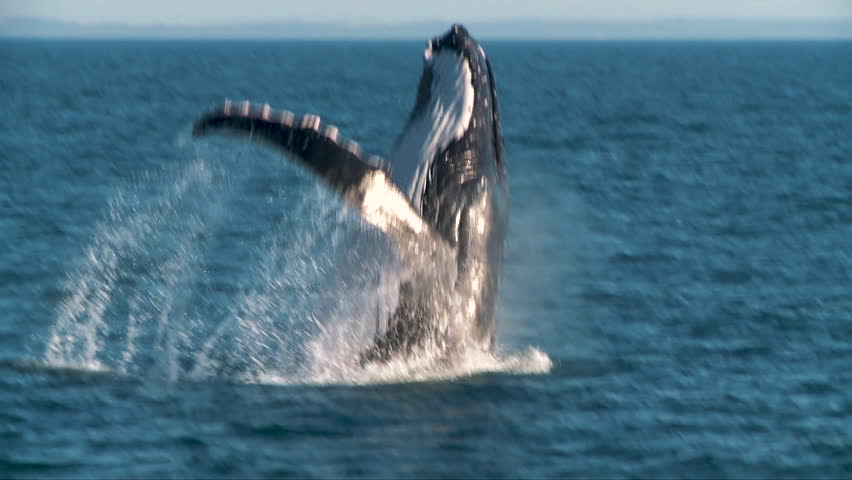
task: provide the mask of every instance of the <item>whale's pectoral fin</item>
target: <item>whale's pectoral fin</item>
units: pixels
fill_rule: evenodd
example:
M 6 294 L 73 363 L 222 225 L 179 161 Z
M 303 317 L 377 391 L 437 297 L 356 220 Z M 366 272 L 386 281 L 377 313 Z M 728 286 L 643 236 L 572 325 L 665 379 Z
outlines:
M 318 175 L 350 204 L 358 210 L 366 221 L 400 241 L 412 240 L 417 236 L 425 234 L 434 238 L 438 237 L 412 206 L 403 192 L 390 180 L 390 176 L 378 157 L 370 157 L 366 162 L 362 157 L 362 152 L 356 143 L 340 137 L 336 128 L 332 126 L 319 130 L 320 118 L 314 115 L 305 115 L 297 120 L 291 112 L 271 112 L 268 105 L 252 108 L 249 102 L 233 103 L 226 101 L 222 106 L 204 115 L 193 127 L 193 136 L 202 136 L 217 130 L 223 130 L 248 135 L 252 138 L 259 138 L 279 148 Z

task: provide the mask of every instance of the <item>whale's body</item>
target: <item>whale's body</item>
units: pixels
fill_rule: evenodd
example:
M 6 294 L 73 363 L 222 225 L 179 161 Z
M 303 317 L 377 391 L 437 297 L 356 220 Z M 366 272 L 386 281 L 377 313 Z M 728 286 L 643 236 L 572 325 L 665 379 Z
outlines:
M 362 215 L 363 219 L 392 237 L 414 272 L 400 287 L 399 302 L 384 331 L 360 357 L 361 364 L 409 354 L 419 348 L 439 348 L 447 354 L 461 346 L 490 349 L 494 342 L 496 305 L 507 220 L 507 184 L 497 99 L 491 66 L 482 48 L 462 26 L 455 25 L 444 35 L 432 40 L 424 53 L 424 67 L 414 108 L 388 162 L 365 154 L 356 143 L 341 137 L 335 126 L 321 128 L 319 116 L 305 115 L 299 118 L 287 111 L 272 111 L 268 105 L 253 106 L 247 102 L 226 104 L 202 117 L 193 128 L 196 136 L 221 128 L 240 132 L 269 141 L 316 173 Z

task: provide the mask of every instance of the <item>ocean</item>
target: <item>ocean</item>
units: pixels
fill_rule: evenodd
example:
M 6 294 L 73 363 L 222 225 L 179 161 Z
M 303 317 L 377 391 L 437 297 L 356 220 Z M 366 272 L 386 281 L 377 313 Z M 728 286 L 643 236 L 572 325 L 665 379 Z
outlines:
M 497 350 L 492 354 L 471 352 L 452 362 L 404 362 L 361 368 L 352 363 L 397 290 L 399 260 L 388 242 L 301 168 L 259 144 L 226 137 L 193 140 L 192 121 L 227 97 L 318 115 L 371 153 L 387 156 L 413 105 L 424 42 L 56 40 L 0 40 L 0 82 L 4 99 L 0 127 L 0 478 L 53 478 L 471 477 L 480 478 L 852 478 L 852 42 L 483 42 L 497 80 L 510 183 L 510 223 L 497 319 Z

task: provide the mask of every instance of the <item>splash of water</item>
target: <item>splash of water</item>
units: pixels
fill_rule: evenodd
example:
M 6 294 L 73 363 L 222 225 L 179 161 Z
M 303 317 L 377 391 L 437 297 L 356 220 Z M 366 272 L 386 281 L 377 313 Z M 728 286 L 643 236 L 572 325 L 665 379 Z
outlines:
M 252 241 L 240 240 L 237 249 L 216 238 L 233 236 L 239 189 L 245 180 L 210 168 L 203 159 L 117 189 L 103 220 L 95 226 L 94 235 L 67 278 L 65 294 L 47 342 L 45 361 L 50 366 L 165 378 L 170 380 L 220 378 L 245 382 L 282 384 L 331 383 L 353 384 L 447 379 L 484 372 L 545 373 L 552 367 L 548 356 L 533 348 L 519 353 L 493 354 L 472 343 L 458 342 L 451 361 L 447 361 L 446 346 L 428 342 L 404 359 L 362 367 L 356 361 L 397 306 L 400 282 L 411 278 L 413 271 L 445 272 L 428 281 L 448 281 L 453 276 L 448 265 L 417 269 L 398 261 L 388 241 L 355 218 L 321 186 L 308 182 L 289 197 L 281 188 L 266 197 L 272 207 L 285 202 L 287 214 Z M 463 340 L 467 297 L 459 293 L 441 299 L 441 308 L 435 308 L 441 339 L 455 334 Z M 236 250 L 246 254 L 242 261 L 221 258 L 223 252 L 232 256 Z
M 116 303 L 116 294 L 122 294 L 128 285 L 134 281 L 135 267 L 140 260 L 148 260 L 159 253 L 154 246 L 168 225 L 179 225 L 183 228 L 173 236 L 177 239 L 176 251 L 155 267 L 153 276 L 162 278 L 163 282 L 155 293 L 139 289 L 131 296 L 127 328 L 128 345 L 122 362 L 129 363 L 135 355 L 136 339 L 141 324 L 148 320 L 148 315 L 139 308 L 143 303 L 156 301 L 151 297 L 159 293 L 167 304 L 160 319 L 161 340 L 167 338 L 170 303 L 173 299 L 178 272 L 187 268 L 192 255 L 192 239 L 204 223 L 192 216 L 183 216 L 176 206 L 184 195 L 201 193 L 192 190 L 204 189 L 210 182 L 209 173 L 201 161 L 188 166 L 154 204 L 143 205 L 136 191 L 118 190 L 110 202 L 107 217 L 96 225 L 94 236 L 75 269 L 66 279 L 66 289 L 71 293 L 60 304 L 56 321 L 52 329 L 45 354 L 46 362 L 55 366 L 101 369 L 108 368 L 100 354 L 105 351 L 104 338 L 111 325 L 105 316 L 109 308 Z

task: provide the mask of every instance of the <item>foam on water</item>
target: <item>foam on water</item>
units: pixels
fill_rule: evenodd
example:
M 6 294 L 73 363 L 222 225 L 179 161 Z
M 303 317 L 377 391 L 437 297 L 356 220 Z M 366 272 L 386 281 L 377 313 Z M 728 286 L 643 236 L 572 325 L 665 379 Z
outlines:
M 227 172 L 227 167 L 201 159 L 154 174 L 148 174 L 116 190 L 104 219 L 95 226 L 91 241 L 68 276 L 66 296 L 58 307 L 56 320 L 49 334 L 44 358 L 47 366 L 163 378 L 174 381 L 216 378 L 263 384 L 360 384 L 450 379 L 484 372 L 545 373 L 552 367 L 549 357 L 533 347 L 518 353 L 490 353 L 474 342 L 465 342 L 466 301 L 458 291 L 441 299 L 437 320 L 441 334 L 448 338 L 456 335 L 451 356 L 443 343 L 427 343 L 406 358 L 360 367 L 357 357 L 387 325 L 386 321 L 397 306 L 400 283 L 413 275 L 410 262 L 400 263 L 386 238 L 359 220 L 319 184 L 310 184 L 284 199 L 281 190 L 268 199 L 274 209 L 277 196 L 287 209 L 278 223 L 272 223 L 257 239 L 234 230 L 232 219 L 240 217 L 234 192 L 246 180 Z M 215 239 L 239 234 L 243 261 L 216 256 Z M 448 265 L 430 264 L 433 271 L 427 281 L 441 282 L 453 277 Z M 221 291 L 202 289 L 202 285 L 223 284 Z M 229 267 L 222 272 L 211 268 L 219 261 Z
M 520 374 L 548 374 L 552 367 L 552 361 L 547 354 L 534 347 L 527 347 L 524 351 L 512 353 L 495 353 L 478 350 L 467 350 L 450 362 L 426 355 L 416 355 L 409 357 L 395 359 L 383 364 L 370 364 L 362 368 L 348 358 L 339 358 L 336 362 L 337 353 L 323 352 L 317 358 L 316 369 L 303 376 L 291 376 L 281 375 L 275 372 L 267 372 L 256 376 L 251 383 L 274 385 L 299 385 L 303 384 L 334 385 L 338 384 L 353 385 L 384 384 L 449 380 L 487 373 Z

